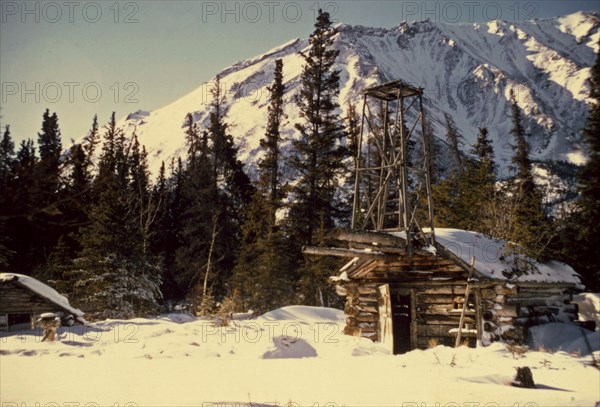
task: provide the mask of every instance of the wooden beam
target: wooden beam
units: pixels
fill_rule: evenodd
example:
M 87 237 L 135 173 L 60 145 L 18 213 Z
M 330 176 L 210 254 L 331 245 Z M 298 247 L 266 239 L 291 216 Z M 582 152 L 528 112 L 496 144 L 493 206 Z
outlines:
M 303 254 L 326 256 L 344 257 L 348 257 L 352 258 L 356 257 L 367 258 L 383 258 L 387 256 L 384 253 L 378 252 L 373 252 L 356 250 L 336 248 L 326 247 L 322 247 L 306 246 L 301 249 Z
M 338 240 L 359 243 L 366 243 L 371 244 L 376 247 L 374 244 L 386 245 L 394 247 L 405 247 L 406 243 L 404 239 L 386 233 L 366 231 L 355 231 L 343 229 L 339 229 L 335 231 L 333 236 Z
M 399 258 L 406 257 L 406 249 L 403 247 L 393 247 L 377 245 L 373 245 L 372 243 L 368 243 L 350 242 L 349 246 L 352 249 L 375 249 L 383 252 L 387 254 L 397 254 Z
M 416 290 L 413 288 L 410 289 L 411 313 L 410 333 L 411 349 L 416 349 L 418 345 L 417 326 L 417 311 Z

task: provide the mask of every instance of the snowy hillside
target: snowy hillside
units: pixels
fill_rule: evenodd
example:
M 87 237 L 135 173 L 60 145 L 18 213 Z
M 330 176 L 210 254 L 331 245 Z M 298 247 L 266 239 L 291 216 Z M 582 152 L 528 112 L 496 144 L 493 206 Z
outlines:
M 466 141 L 463 150 L 475 141 L 478 126 L 488 126 L 501 170 L 505 171 L 512 155 L 508 98 L 509 89 L 515 89 L 519 104 L 524 110 L 533 159 L 558 160 L 580 163 L 585 159 L 581 149 L 581 131 L 587 112 L 587 80 L 598 47 L 600 20 L 598 15 L 580 12 L 564 17 L 518 23 L 500 21 L 472 24 L 452 24 L 425 22 L 405 23 L 390 29 L 340 25 L 335 47 L 340 50 L 337 67 L 342 70 L 340 104 L 344 110 L 349 101 L 359 102 L 362 88 L 399 78 L 425 89 L 427 111 L 438 137 L 444 138 L 444 113 L 450 113 Z M 257 158 L 259 142 L 264 133 L 268 95 L 266 88 L 273 79 L 274 59 L 283 58 L 288 118 L 283 131 L 293 138 L 293 126 L 298 120 L 298 112 L 291 101 L 299 86 L 299 78 L 303 62 L 299 52 L 307 48 L 307 40 L 295 39 L 262 55 L 238 63 L 220 72 L 230 108 L 229 118 L 235 125 L 232 132 L 241 148 L 241 158 L 251 167 Z M 131 114 L 121 123 L 131 132 L 136 127 L 141 141 L 148 147 L 152 169 L 156 170 L 162 161 L 185 153 L 182 125 L 186 114 L 192 111 L 197 122 L 206 123 L 211 83 L 206 83 L 165 107 L 150 112 L 140 111 Z
M 217 328 L 209 322 L 183 314 L 171 314 L 151 319 L 107 320 L 84 327 L 61 328 L 61 340 L 55 343 L 39 342 L 39 332 L 2 333 L 0 343 L 1 400 L 4 406 L 30 405 L 149 406 L 407 406 L 593 406 L 600 398 L 598 387 L 600 371 L 590 365 L 593 359 L 579 331 L 557 343 L 557 335 L 565 331 L 551 323 L 552 332 L 539 328 L 536 342 L 550 349 L 546 340 L 573 353 L 529 351 L 521 355 L 513 355 L 504 345 L 497 343 L 485 348 L 452 348 L 441 346 L 425 350 L 416 350 L 403 355 L 391 355 L 378 344 L 367 339 L 342 335 L 344 316 L 342 311 L 325 308 L 293 306 L 272 311 L 254 320 L 236 321 L 231 327 Z M 511 386 L 516 367 L 531 367 L 537 389 L 524 389 Z M 588 333 L 590 343 L 597 343 L 600 332 Z

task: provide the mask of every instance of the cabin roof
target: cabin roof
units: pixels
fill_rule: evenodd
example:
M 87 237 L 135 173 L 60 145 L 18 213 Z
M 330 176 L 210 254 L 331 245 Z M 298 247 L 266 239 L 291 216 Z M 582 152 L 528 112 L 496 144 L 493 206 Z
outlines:
M 15 273 L 0 273 L 0 285 L 11 284 L 28 290 L 38 295 L 59 308 L 72 315 L 80 322 L 84 324 L 88 322 L 83 317 L 84 313 L 80 310 L 71 306 L 69 303 L 68 299 L 49 286 L 32 277 Z
M 555 261 L 549 261 L 542 263 L 523 255 L 515 255 L 513 251 L 507 250 L 508 241 L 486 236 L 480 233 L 455 229 L 445 229 L 435 228 L 437 242 L 442 245 L 449 251 L 464 261 L 470 263 L 472 257 L 475 257 L 475 268 L 481 276 L 493 279 L 507 280 L 511 282 L 568 283 L 581 286 L 580 276 L 573 268 L 566 264 Z
M 422 249 L 419 253 L 449 258 L 464 269 L 468 268 L 474 258 L 475 277 L 480 280 L 494 280 L 505 281 L 509 283 L 524 283 L 567 284 L 582 288 L 580 277 L 569 265 L 555 261 L 550 261 L 542 263 L 523 255 L 515 255 L 513 251 L 507 250 L 508 242 L 501 239 L 492 238 L 480 233 L 455 229 L 435 228 L 437 247 L 428 246 Z M 374 270 L 374 264 L 381 260 L 355 257 L 342 268 L 340 276 L 332 280 L 360 279 L 368 268 Z M 405 240 L 405 232 L 388 232 L 393 236 Z M 382 246 L 374 246 L 373 250 L 386 251 Z M 430 230 L 425 229 L 424 233 L 428 234 Z M 436 277 L 442 281 L 444 277 Z

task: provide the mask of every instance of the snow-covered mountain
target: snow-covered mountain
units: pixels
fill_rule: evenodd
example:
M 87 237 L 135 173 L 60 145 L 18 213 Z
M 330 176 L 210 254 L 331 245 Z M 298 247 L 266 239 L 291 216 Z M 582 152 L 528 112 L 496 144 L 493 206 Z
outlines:
M 360 103 L 361 92 L 366 87 L 397 79 L 425 88 L 426 111 L 437 137 L 444 139 L 444 112 L 451 115 L 465 140 L 464 151 L 475 141 L 478 127 L 487 126 L 490 132 L 501 171 L 505 171 L 510 162 L 511 150 L 509 90 L 514 89 L 524 113 L 533 159 L 581 163 L 586 159 L 581 144 L 581 132 L 588 110 L 588 79 L 600 38 L 600 17 L 593 13 L 578 12 L 564 17 L 518 23 L 499 21 L 471 24 L 434 23 L 429 21 L 406 23 L 391 29 L 341 25 L 334 46 L 341 51 L 336 65 L 341 71 L 340 105 L 344 111 L 349 101 Z M 292 102 L 294 94 L 298 93 L 303 62 L 299 52 L 307 48 L 307 40 L 295 39 L 260 56 L 239 62 L 219 73 L 229 106 L 228 120 L 234 124 L 232 131 L 240 148 L 241 157 L 251 169 L 260 155 L 259 141 L 264 135 L 268 101 L 267 87 L 273 80 L 274 59 L 283 58 L 288 117 L 283 130 L 287 137 L 296 137 L 293 126 L 298 120 L 298 111 Z M 203 84 L 185 96 L 162 108 L 150 112 L 140 111 L 129 115 L 121 124 L 130 132 L 135 128 L 141 141 L 148 149 L 153 172 L 163 160 L 185 154 L 183 124 L 186 113 L 192 112 L 197 122 L 206 123 L 212 82 Z

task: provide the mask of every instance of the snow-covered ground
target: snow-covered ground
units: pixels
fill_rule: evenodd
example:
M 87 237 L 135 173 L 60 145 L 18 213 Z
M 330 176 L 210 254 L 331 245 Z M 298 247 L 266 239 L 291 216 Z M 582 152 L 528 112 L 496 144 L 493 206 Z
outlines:
M 479 349 L 440 347 L 413 351 L 403 355 L 391 355 L 377 344 L 365 339 L 342 335 L 344 316 L 341 311 L 324 308 L 293 306 L 273 311 L 254 320 L 234 321 L 231 327 L 216 328 L 210 322 L 182 314 L 171 314 L 152 319 L 108 320 L 91 324 L 87 327 L 63 328 L 60 342 L 40 343 L 40 332 L 3 333 L 0 342 L 0 402 L 3 407 L 40 406 L 216 406 L 270 405 L 311 406 L 395 406 L 418 407 L 434 405 L 443 406 L 594 406 L 600 399 L 600 371 L 591 366 L 592 356 L 578 356 L 559 351 L 554 353 L 533 351 L 515 357 L 502 343 Z M 538 389 L 523 389 L 510 386 L 516 367 L 530 366 Z

